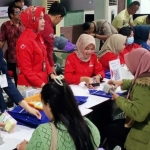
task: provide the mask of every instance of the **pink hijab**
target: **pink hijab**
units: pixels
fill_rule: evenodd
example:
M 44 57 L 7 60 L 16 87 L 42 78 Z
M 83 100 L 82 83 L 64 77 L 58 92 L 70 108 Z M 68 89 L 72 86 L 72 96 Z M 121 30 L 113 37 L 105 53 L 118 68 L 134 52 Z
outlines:
M 86 34 L 81 34 L 77 41 L 76 45 L 77 49 L 75 52 L 77 56 L 80 60 L 84 62 L 88 62 L 90 60 L 90 56 L 89 58 L 85 58 L 83 55 L 83 53 L 85 49 L 89 44 L 93 44 L 95 47 L 96 50 L 96 46 L 94 37 L 90 35 Z
M 150 52 L 143 48 L 138 48 L 134 50 L 124 56 L 125 62 L 130 71 L 134 76 L 134 80 L 140 75 L 147 72 L 150 72 Z

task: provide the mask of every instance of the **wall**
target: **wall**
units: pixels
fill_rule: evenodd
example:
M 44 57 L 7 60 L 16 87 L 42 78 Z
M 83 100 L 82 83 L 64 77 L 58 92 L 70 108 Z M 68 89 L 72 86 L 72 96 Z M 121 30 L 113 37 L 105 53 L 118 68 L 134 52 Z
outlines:
M 139 11 L 138 10 L 137 14 L 150 14 L 150 9 L 149 8 L 150 4 L 150 0 L 137 0 L 138 1 L 139 1 L 141 5 Z M 134 0 L 132 0 L 134 1 L 136 1 Z
M 67 27 L 65 26 L 70 26 L 79 24 L 83 24 L 84 18 L 84 11 L 74 11 L 70 12 L 67 12 L 67 14 L 64 18 L 64 26 Z
M 108 6 L 108 20 L 111 24 L 112 20 L 112 12 L 114 14 L 114 18 L 117 14 L 117 10 L 118 6 L 116 5 L 114 6 Z

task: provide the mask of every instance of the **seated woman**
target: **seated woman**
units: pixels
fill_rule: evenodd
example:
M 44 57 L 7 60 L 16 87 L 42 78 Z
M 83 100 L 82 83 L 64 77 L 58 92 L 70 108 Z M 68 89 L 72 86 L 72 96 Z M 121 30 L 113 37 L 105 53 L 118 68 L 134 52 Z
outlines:
M 106 131 L 110 131 L 109 136 L 115 136 L 111 138 L 113 139 L 117 137 L 121 140 L 122 134 L 126 134 L 127 138 L 123 138 L 126 139 L 125 146 L 126 150 L 149 150 L 150 148 L 150 99 L 149 101 L 150 95 L 150 54 L 147 50 L 142 48 L 139 48 L 125 55 L 125 62 L 130 71 L 134 76 L 134 80 L 130 80 L 114 81 L 110 80 L 108 83 L 112 85 L 112 84 L 116 86 L 116 87 L 121 86 L 122 90 L 129 90 L 129 92 L 127 98 L 122 97 L 115 93 L 116 92 L 111 92 L 114 101 L 115 99 L 117 104 L 126 115 L 126 122 L 124 118 L 124 126 L 122 123 L 122 130 L 117 130 L 121 128 L 116 125 L 117 126 L 109 126 L 112 128 Z M 134 57 L 134 62 L 133 60 Z
M 48 81 L 48 76 L 52 77 L 55 74 L 52 74 L 53 71 L 49 64 L 47 57 L 46 48 L 44 44 L 44 42 L 40 34 L 40 31 L 44 30 L 45 23 L 44 16 L 44 8 L 42 7 L 36 7 L 30 6 L 32 7 L 29 7 L 23 11 L 22 12 L 20 16 L 21 21 L 26 28 L 24 32 L 23 32 L 18 40 L 16 48 L 17 52 L 17 58 L 19 74 L 18 75 L 18 85 L 25 86 L 39 87 L 43 87 Z
M 134 49 L 138 48 L 142 47 L 141 46 L 135 43 L 134 42 L 134 29 L 130 27 L 124 27 L 120 29 L 119 34 L 121 34 L 128 37 L 127 38 L 127 39 L 124 50 L 123 49 L 122 53 L 119 54 L 122 55 L 123 59 L 125 57 L 123 56 L 127 53 L 128 53 Z
M 139 26 L 135 26 L 134 29 L 134 39 L 135 43 L 140 45 L 142 47 L 150 51 L 150 28 L 147 26 L 137 25 Z
M 77 50 L 68 56 L 66 60 L 64 75 L 66 80 L 69 84 L 79 84 L 80 82 L 85 81 L 87 86 L 92 88 L 91 84 L 91 77 L 95 76 L 95 81 L 99 83 L 102 78 L 104 78 L 104 71 L 102 67 L 97 58 L 96 54 L 94 53 L 96 48 L 95 41 L 94 37 L 90 36 L 92 35 L 82 34 L 79 38 L 76 45 L 77 49 Z
M 56 146 L 52 148 L 55 150 L 97 150 L 100 143 L 100 135 L 98 130 L 94 124 L 89 120 L 85 117 L 83 118 L 79 110 L 74 96 L 72 91 L 67 83 L 63 80 L 63 76 L 59 76 L 59 80 L 57 76 L 57 80 L 56 82 L 55 78 L 49 83 L 44 86 L 41 92 L 41 98 L 43 106 L 43 109 L 45 113 L 52 121 L 52 122 L 40 125 L 36 128 L 29 142 L 25 141 L 18 145 L 18 149 L 21 150 L 51 150 L 52 146 Z
M 102 65 L 104 69 L 105 70 L 109 70 L 109 61 L 111 61 L 119 58 L 120 59 L 120 63 L 123 64 L 124 64 L 124 60 L 120 55 L 120 54 L 123 50 L 125 48 L 125 44 L 127 39 L 127 37 L 119 34 L 114 34 L 110 36 L 106 41 L 102 47 L 99 53 L 99 60 Z

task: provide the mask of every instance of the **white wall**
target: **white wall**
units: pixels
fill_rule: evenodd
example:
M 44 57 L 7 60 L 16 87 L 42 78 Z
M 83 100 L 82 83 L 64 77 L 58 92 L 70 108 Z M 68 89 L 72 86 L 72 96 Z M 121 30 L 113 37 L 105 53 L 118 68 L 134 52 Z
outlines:
M 112 6 L 108 6 L 108 22 L 112 23 L 111 22 L 112 18 L 111 17 L 112 12 L 113 13 L 115 18 L 116 14 L 117 16 L 118 6 L 116 5 Z
M 141 5 L 139 10 L 138 10 L 137 14 L 150 14 L 150 7 L 149 9 L 150 4 L 150 0 L 137 0 L 138 1 L 139 1 Z M 134 0 L 132 0 L 134 1 L 136 1 Z
M 8 18 L 0 18 L 0 26 L 6 21 L 10 19 Z

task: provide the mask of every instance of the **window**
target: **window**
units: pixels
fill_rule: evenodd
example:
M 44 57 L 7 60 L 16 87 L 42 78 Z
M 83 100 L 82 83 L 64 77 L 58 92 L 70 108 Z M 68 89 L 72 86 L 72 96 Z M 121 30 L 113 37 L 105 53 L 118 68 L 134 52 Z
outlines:
M 116 5 L 118 4 L 118 0 L 109 0 L 109 6 Z

